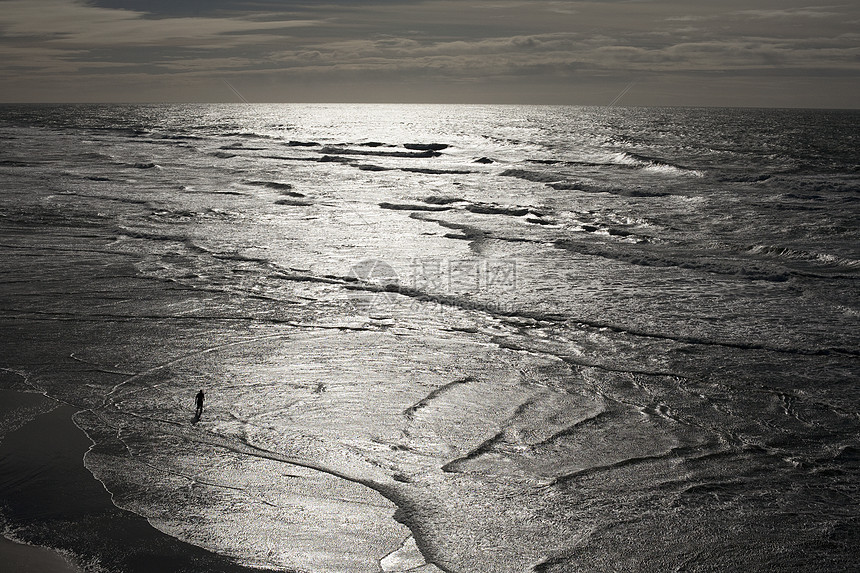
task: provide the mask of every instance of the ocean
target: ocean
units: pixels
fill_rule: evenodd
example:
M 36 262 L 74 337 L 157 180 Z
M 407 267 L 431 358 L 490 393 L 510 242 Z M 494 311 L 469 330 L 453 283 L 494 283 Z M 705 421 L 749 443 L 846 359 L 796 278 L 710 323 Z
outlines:
M 4 411 L 0 434 L 25 444 L 43 416 L 70 416 L 89 446 L 72 457 L 123 515 L 145 518 L 153 530 L 219 559 L 222 565 L 176 564 L 177 572 L 235 567 L 310 572 L 855 571 L 860 567 L 860 296 L 860 111 L 530 106 L 248 104 L 244 105 L 0 105 L 0 325 L 0 389 L 47 396 Z M 93 532 L 116 530 L 114 517 L 96 520 L 93 508 L 60 513 L 27 509 L 40 495 L 22 487 L 42 471 L 12 459 L 21 445 L 0 458 L 0 517 L 6 537 L 59 550 L 93 571 L 144 571 L 159 550 L 140 555 Z M 195 417 L 195 394 L 205 391 L 204 413 Z M 51 504 L 61 509 L 77 495 L 72 491 Z

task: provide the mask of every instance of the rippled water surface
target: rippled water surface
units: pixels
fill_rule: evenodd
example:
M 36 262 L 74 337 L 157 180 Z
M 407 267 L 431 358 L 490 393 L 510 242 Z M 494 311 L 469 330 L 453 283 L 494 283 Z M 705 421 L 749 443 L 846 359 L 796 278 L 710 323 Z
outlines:
M 162 531 L 250 566 L 303 571 L 477 572 L 857 570 L 860 409 L 858 405 L 859 113 L 838 111 L 596 108 L 504 106 L 179 105 L 175 106 L 7 106 L 0 108 L 0 247 L 3 251 L 0 368 L 1 388 L 43 392 L 76 407 L 75 423 L 94 441 L 84 464 L 112 495 L 113 504 L 141 515 Z M 7 529 L 61 546 L 68 530 L 86 528 L 87 522 L 52 524 L 6 515 Z M 194 421 L 194 396 L 202 387 L 207 397 L 203 416 Z

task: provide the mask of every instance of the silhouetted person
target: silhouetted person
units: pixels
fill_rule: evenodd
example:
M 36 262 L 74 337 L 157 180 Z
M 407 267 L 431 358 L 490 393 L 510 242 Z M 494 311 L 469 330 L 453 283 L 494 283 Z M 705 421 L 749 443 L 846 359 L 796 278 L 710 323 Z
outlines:
M 196 406 L 196 417 L 199 418 L 202 414 L 203 410 L 204 398 L 204 393 L 202 389 L 197 393 L 195 400 Z

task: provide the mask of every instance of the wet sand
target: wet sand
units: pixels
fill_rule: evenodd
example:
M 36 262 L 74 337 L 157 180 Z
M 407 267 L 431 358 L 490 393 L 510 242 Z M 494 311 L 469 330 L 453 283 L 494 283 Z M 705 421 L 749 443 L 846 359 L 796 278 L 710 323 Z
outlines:
M 0 562 L 13 564 L 11 571 L 69 572 L 77 570 L 50 548 L 72 555 L 81 564 L 97 563 L 110 570 L 120 570 L 130 573 L 146 573 L 207 571 L 229 573 L 252 573 L 259 570 L 238 565 L 226 558 L 180 541 L 153 528 L 144 518 L 118 508 L 111 503 L 110 495 L 83 465 L 83 458 L 92 443 L 71 420 L 77 409 L 63 405 L 44 413 L 37 413 L 47 399 L 38 395 L 2 390 L 0 394 L 0 418 L 7 427 L 21 424 L 22 416 L 35 417 L 6 434 L 0 446 L 0 499 L 6 524 L 16 538 L 31 545 L 23 545 L 4 539 L 0 546 Z
M 59 554 L 49 549 L 16 543 L 0 536 L 0 562 L 4 563 L 8 571 L 16 573 L 80 573 L 80 570 L 70 564 Z

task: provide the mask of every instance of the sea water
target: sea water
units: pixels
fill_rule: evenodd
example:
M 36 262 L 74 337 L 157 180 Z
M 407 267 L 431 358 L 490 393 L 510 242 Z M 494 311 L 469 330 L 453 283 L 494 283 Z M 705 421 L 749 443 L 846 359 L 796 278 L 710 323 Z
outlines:
M 844 111 L 405 105 L 95 105 L 91 106 L 5 106 L 0 109 L 0 249 L 3 253 L 0 364 L 3 388 L 39 391 L 77 407 L 75 422 L 95 442 L 83 462 L 119 506 L 139 514 L 170 535 L 255 567 L 306 571 L 446 571 L 471 572 L 856 570 L 860 492 L 859 317 L 860 112 Z M 84 522 L 54 526 L 42 539 L 61 539 Z M 204 389 L 204 415 L 194 420 L 194 395 Z M 20 533 L 39 523 L 13 523 Z

